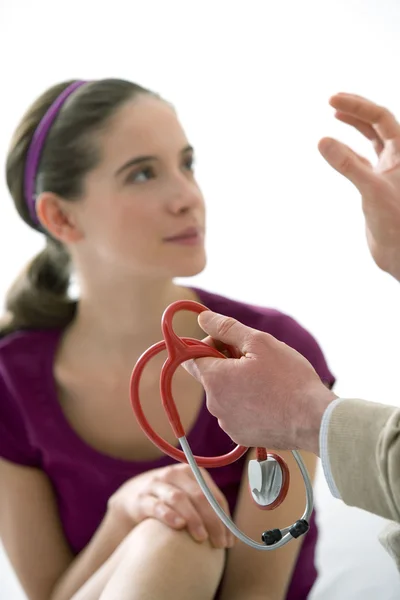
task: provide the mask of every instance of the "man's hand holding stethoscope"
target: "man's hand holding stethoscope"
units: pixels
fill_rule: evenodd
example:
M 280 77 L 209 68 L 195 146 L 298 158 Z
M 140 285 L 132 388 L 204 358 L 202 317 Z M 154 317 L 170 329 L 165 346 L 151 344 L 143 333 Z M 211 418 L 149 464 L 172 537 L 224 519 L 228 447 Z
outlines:
M 300 449 L 318 454 L 319 432 L 322 416 L 329 403 L 336 398 L 335 394 L 327 389 L 310 363 L 300 353 L 268 334 L 248 327 L 231 318 L 206 310 L 198 316 L 199 324 L 209 337 L 203 340 L 207 344 L 219 346 L 213 340 L 236 346 L 243 356 L 238 359 L 201 358 L 184 362 L 183 367 L 202 384 L 206 392 L 208 410 L 218 419 L 220 427 L 237 443 L 248 446 L 262 445 L 287 450 Z

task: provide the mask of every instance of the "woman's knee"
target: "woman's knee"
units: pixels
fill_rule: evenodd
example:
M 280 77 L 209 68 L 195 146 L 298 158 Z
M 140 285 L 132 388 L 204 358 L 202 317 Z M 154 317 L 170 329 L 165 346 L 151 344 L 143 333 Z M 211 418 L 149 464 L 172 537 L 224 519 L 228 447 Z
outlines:
M 137 525 L 130 535 L 128 544 L 133 544 L 136 550 L 140 546 L 157 553 L 168 549 L 168 556 L 175 555 L 179 557 L 179 562 L 182 566 L 196 563 L 196 569 L 209 577 L 212 576 L 219 580 L 224 570 L 226 554 L 225 550 L 218 548 L 214 548 L 208 540 L 201 542 L 195 541 L 189 534 L 186 529 L 178 530 L 173 529 L 155 519 L 149 518 Z
M 167 597 L 166 590 L 171 590 L 176 600 L 210 600 L 214 597 L 222 576 L 225 560 L 225 550 L 213 548 L 209 542 L 198 543 L 191 538 L 186 530 L 174 530 L 154 519 L 147 519 L 135 527 L 120 546 L 120 563 L 101 595 L 102 600 L 118 598 L 141 599 L 147 598 L 158 599 Z
M 186 528 L 178 530 L 174 529 L 155 519 L 151 518 L 147 518 L 134 528 L 130 535 L 131 539 L 140 537 L 144 538 L 148 542 L 152 541 L 155 544 L 173 546 L 184 546 L 193 551 L 208 552 L 214 556 L 219 555 L 224 556 L 224 550 L 214 548 L 208 540 L 204 542 L 197 542 L 191 537 Z

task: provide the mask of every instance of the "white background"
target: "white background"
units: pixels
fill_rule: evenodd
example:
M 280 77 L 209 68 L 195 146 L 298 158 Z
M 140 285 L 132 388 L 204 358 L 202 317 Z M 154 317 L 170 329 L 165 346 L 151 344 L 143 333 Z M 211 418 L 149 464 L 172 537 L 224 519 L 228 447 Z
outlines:
M 198 176 L 208 203 L 208 268 L 191 283 L 241 300 L 274 307 L 292 315 L 317 337 L 337 378 L 337 393 L 400 405 L 398 356 L 400 285 L 376 268 L 367 250 L 359 193 L 324 162 L 316 149 L 319 138 L 332 134 L 373 160 L 372 150 L 358 133 L 335 121 L 327 99 L 340 90 L 364 95 L 391 108 L 400 118 L 400 0 L 290 0 L 272 1 L 162 0 L 97 2 L 88 0 L 60 3 L 49 0 L 0 0 L 0 159 L 3 165 L 10 137 L 25 108 L 48 86 L 69 78 L 123 77 L 154 89 L 175 104 L 198 155 Z M 368 599 L 399 597 L 398 575 L 375 539 L 382 522 L 330 499 L 321 477 L 317 485 L 317 499 L 320 506 L 321 542 L 319 553 L 321 580 L 314 591 L 314 600 L 358 598 Z M 18 271 L 40 248 L 43 240 L 18 220 L 1 173 L 0 186 L 0 300 Z M 0 599 L 19 599 L 6 563 L 0 561 Z

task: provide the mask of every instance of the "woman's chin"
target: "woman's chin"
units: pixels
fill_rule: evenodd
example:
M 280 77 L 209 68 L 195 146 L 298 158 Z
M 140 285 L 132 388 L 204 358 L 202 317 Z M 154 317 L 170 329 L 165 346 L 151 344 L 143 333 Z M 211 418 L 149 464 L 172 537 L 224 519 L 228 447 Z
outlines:
M 186 264 L 176 265 L 176 268 L 174 270 L 174 277 L 180 278 L 181 277 L 193 277 L 200 274 L 205 268 L 206 264 L 206 257 L 204 256 L 196 260 L 192 260 L 187 262 Z

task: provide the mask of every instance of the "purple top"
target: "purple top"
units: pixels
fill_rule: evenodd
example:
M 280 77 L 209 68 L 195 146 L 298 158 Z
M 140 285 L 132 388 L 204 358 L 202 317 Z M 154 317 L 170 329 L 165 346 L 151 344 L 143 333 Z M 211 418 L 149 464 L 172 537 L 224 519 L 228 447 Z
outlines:
M 102 453 L 85 443 L 72 428 L 63 413 L 58 401 L 53 371 L 55 353 L 62 334 L 58 329 L 17 332 L 0 340 L 0 456 L 13 462 L 42 469 L 52 482 L 65 535 L 74 553 L 79 553 L 88 543 L 105 515 L 108 499 L 125 481 L 145 471 L 176 462 L 168 456 L 145 462 L 118 459 Z M 334 379 L 328 368 L 322 353 L 315 339 L 293 319 L 275 310 L 246 305 L 211 293 L 196 289 L 200 302 L 215 312 L 231 316 L 249 326 L 267 332 L 296 349 L 310 361 L 324 382 L 333 385 Z M 224 454 L 233 449 L 233 442 L 219 427 L 216 419 L 210 415 L 204 402 L 194 426 L 186 435 L 194 454 L 211 456 Z M 313 515 L 310 530 L 303 541 L 286 600 L 302 600 L 307 597 L 317 576 L 314 561 L 317 529 Z M 233 515 L 241 482 L 246 458 L 241 459 L 226 467 L 210 469 L 210 473 L 226 497 Z

